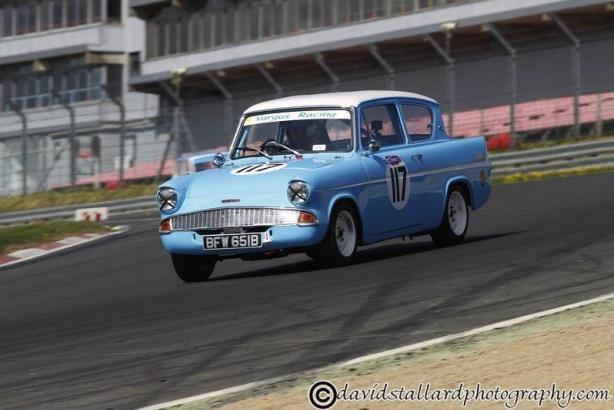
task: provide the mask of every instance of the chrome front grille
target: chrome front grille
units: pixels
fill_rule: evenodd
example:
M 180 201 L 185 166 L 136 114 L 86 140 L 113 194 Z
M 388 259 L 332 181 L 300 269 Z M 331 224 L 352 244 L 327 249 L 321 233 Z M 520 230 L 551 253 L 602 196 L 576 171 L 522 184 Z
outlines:
M 178 215 L 171 218 L 171 222 L 172 230 L 216 229 L 235 227 L 244 227 L 267 226 L 297 224 L 300 211 L 295 209 L 273 208 L 222 208 L 196 212 L 188 214 Z

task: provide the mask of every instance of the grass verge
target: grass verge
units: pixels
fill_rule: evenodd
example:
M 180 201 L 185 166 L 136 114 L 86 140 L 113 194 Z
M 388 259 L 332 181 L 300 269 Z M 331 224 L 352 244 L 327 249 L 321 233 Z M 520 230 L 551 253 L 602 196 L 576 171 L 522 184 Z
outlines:
M 495 184 L 516 183 L 521 182 L 536 181 L 546 179 L 570 176 L 575 176 L 586 175 L 610 172 L 614 172 L 614 167 L 610 166 L 588 166 L 584 167 L 579 167 L 559 170 L 539 171 L 524 173 L 518 173 L 502 176 L 495 176 L 491 178 L 491 182 Z
M 182 410 L 195 410 L 224 408 L 229 410 L 244 409 L 310 408 L 307 402 L 307 391 L 315 381 L 327 380 L 338 386 L 348 383 L 354 388 L 366 388 L 376 383 L 390 382 L 390 386 L 406 386 L 413 388 L 419 383 L 429 383 L 435 388 L 455 388 L 460 382 L 470 388 L 478 383 L 487 388 L 498 386 L 509 389 L 522 388 L 549 388 L 554 381 L 560 388 L 608 388 L 613 393 L 614 381 L 612 377 L 614 354 L 614 302 L 610 300 L 536 319 L 517 325 L 484 333 L 421 349 L 349 366 L 333 366 L 288 377 L 278 381 L 249 390 L 173 407 Z M 461 408 L 456 402 L 397 402 L 388 404 L 372 402 L 339 403 L 335 408 L 369 409 L 382 408 L 427 409 L 442 409 Z M 475 403 L 470 408 L 505 408 L 502 403 L 487 402 Z M 610 408 L 604 402 L 586 403 L 581 408 Z
M 134 184 L 121 189 L 108 190 L 110 189 L 79 188 L 74 191 L 68 190 L 64 190 L 34 193 L 30 194 L 25 197 L 21 196 L 13 196 L 0 198 L 0 213 L 13 212 L 52 207 L 93 203 L 148 196 L 153 198 L 157 185 L 155 184 Z
M 0 227 L 0 255 L 2 255 L 16 250 L 23 249 L 62 239 L 68 236 L 87 233 L 107 232 L 112 229 L 107 226 L 92 222 L 77 222 L 57 220 L 46 222 L 37 222 L 21 225 L 13 225 L 4 227 Z

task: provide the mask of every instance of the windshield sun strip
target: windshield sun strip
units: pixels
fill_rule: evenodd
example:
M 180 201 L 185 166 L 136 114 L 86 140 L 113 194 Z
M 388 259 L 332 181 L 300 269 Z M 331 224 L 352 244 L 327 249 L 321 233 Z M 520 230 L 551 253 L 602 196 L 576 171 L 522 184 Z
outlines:
M 255 158 L 261 155 L 240 156 L 239 151 L 247 151 L 251 149 L 245 150 L 246 146 L 241 147 L 239 146 L 244 138 L 243 134 L 246 128 L 253 125 L 245 125 L 245 120 L 251 116 L 297 111 L 301 108 L 298 107 L 280 110 L 268 111 L 245 114 L 241 117 L 240 123 L 234 136 L 229 154 L 231 159 Z M 355 113 L 353 107 L 310 107 L 301 111 L 322 111 L 326 110 L 337 111 L 347 111 L 350 115 L 350 148 L 347 150 L 338 150 L 316 151 L 305 152 L 305 154 L 330 153 L 351 152 L 355 150 L 357 145 L 355 139 L 356 132 L 355 119 Z M 289 155 L 286 153 L 266 153 L 271 156 L 282 155 Z M 275 121 L 279 123 L 285 121 Z M 308 117 L 304 120 L 310 120 Z

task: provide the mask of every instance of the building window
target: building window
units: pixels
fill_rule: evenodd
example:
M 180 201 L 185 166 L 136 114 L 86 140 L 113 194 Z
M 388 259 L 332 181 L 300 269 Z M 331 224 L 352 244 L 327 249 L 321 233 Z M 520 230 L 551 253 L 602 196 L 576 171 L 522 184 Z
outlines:
M 30 1 L 25 2 L 21 3 L 17 6 L 17 27 L 16 34 L 19 35 L 30 33 L 36 30 L 36 3 Z
M 169 21 L 167 25 L 166 25 L 168 32 L 168 54 L 177 54 L 177 22 L 178 21 L 174 20 L 173 21 Z
M 88 6 L 91 2 L 92 1 L 84 0 L 80 0 L 79 3 L 78 24 L 83 25 L 87 24 L 88 22 Z
M 44 0 L 40 2 L 40 30 L 42 31 L 46 31 L 50 29 L 50 3 L 48 0 Z
M 0 111 L 11 111 L 11 105 L 15 104 L 23 109 L 29 109 L 61 104 L 65 98 L 70 103 L 74 103 L 91 100 L 99 100 L 101 96 L 101 86 L 104 67 L 89 67 L 79 66 L 69 69 L 64 61 L 63 68 L 57 67 L 49 72 L 39 73 L 33 72 L 30 65 L 13 68 L 9 71 L 17 75 L 12 78 L 6 78 L 0 82 Z
M 66 4 L 67 10 L 67 26 L 70 27 L 75 26 L 79 24 L 78 15 L 79 8 L 78 7 L 78 1 L 76 0 L 67 0 Z
M 13 81 L 9 79 L 5 79 L 2 84 L 3 84 L 3 94 L 2 107 L 4 111 L 9 111 L 11 110 L 11 106 L 13 94 Z
M 154 58 L 158 56 L 158 52 L 159 48 L 158 40 L 159 24 L 155 21 L 148 21 L 146 24 L 146 54 L 147 58 Z
M 63 25 L 63 0 L 51 0 L 52 2 L 52 28 L 55 29 L 61 28 Z
M 141 70 L 140 63 L 141 65 L 140 56 L 140 52 L 133 52 L 129 54 L 129 68 L 130 76 L 135 76 L 140 74 L 140 68 Z
M 121 22 L 121 0 L 107 0 L 107 15 L 108 21 L 113 22 Z
M 102 68 L 100 67 L 90 68 L 90 99 L 95 100 L 100 100 L 102 92 L 101 86 L 102 82 Z
M 163 56 L 167 55 L 167 28 L 168 24 L 162 21 L 157 23 L 157 31 L 158 51 L 155 56 Z
M 178 53 L 188 52 L 188 34 L 189 36 L 188 30 L 189 26 L 188 23 L 188 19 L 184 17 L 179 21 L 178 26 L 179 31 L 178 36 L 179 44 Z
M 6 5 L 2 10 L 2 21 L 3 25 L 2 29 L 2 33 L 4 37 L 8 37 L 13 35 L 13 5 Z
M 201 25 L 202 21 L 200 13 L 196 13 L 191 16 L 190 21 L 190 37 L 191 35 L 190 44 L 190 48 L 189 46 L 190 51 L 198 50 L 202 48 L 200 41 L 202 37 L 201 32 Z
M 50 105 L 51 99 L 50 93 L 50 89 L 51 76 L 45 74 L 40 77 L 40 84 L 39 88 L 40 90 L 40 94 L 39 103 L 41 107 L 45 107 Z
M 95 23 L 102 21 L 102 0 L 91 0 L 92 14 L 91 12 L 92 18 L 92 22 Z

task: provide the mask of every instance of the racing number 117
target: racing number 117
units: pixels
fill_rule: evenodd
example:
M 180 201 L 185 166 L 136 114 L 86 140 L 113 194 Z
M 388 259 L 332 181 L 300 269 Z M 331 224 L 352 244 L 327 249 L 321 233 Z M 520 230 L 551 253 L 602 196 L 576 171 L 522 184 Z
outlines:
M 406 187 L 407 169 L 405 165 L 399 165 L 401 166 L 391 167 L 390 170 L 390 176 L 392 183 L 392 203 L 403 202 L 405 199 L 406 191 Z

